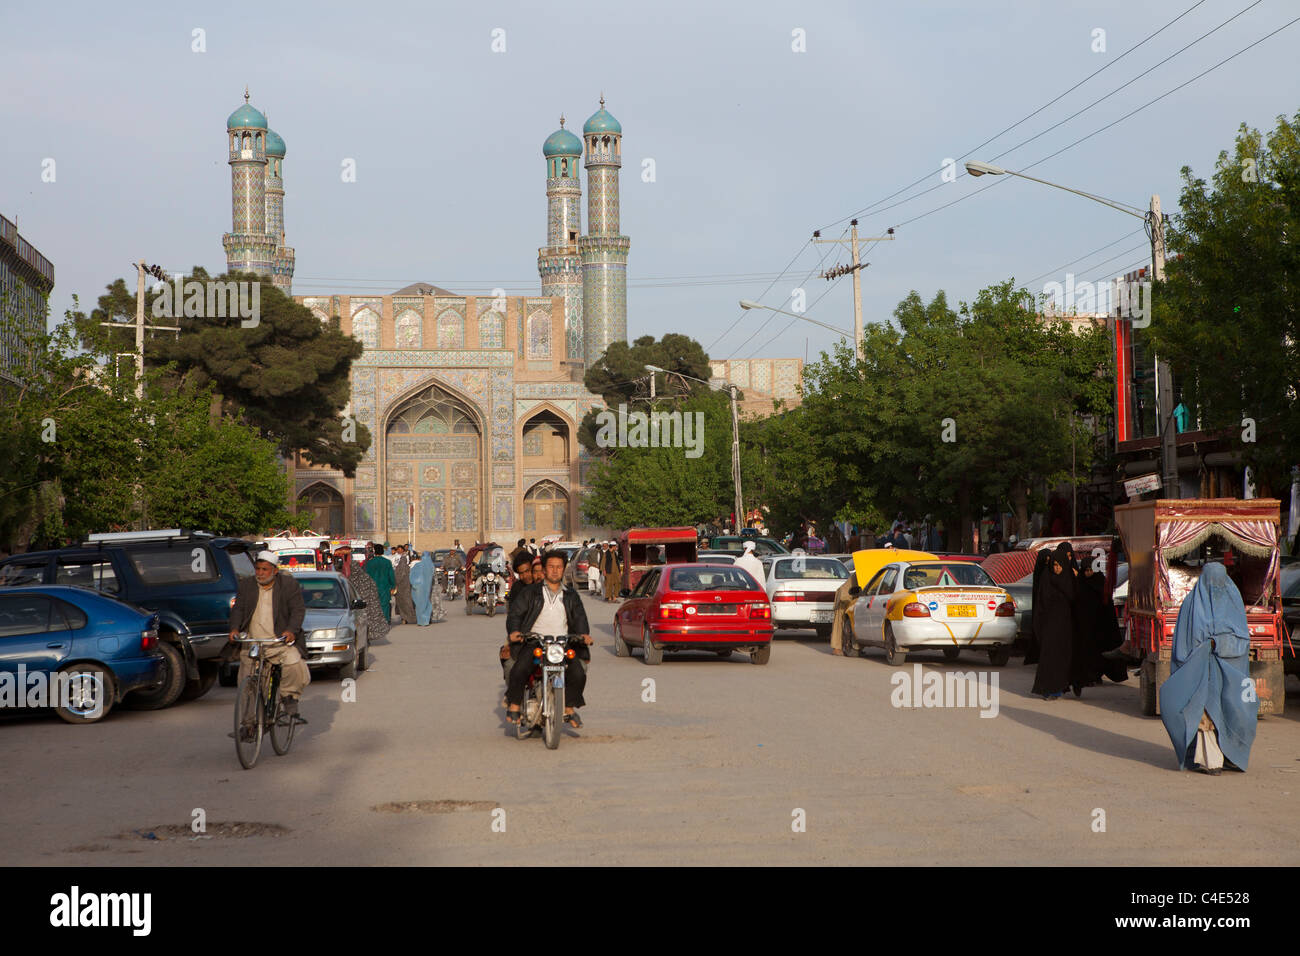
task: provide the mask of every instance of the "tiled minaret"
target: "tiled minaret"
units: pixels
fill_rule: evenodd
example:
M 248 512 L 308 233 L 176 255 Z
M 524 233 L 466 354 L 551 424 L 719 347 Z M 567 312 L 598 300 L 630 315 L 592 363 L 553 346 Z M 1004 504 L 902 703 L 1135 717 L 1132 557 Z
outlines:
M 272 278 L 278 240 L 269 234 L 266 225 L 266 149 L 267 125 L 265 116 L 248 103 L 249 95 L 246 88 L 245 101 L 228 119 L 229 158 L 232 174 L 232 231 L 223 236 L 228 271 L 244 271 L 253 272 Z
M 294 250 L 285 245 L 284 212 L 284 192 L 282 164 L 286 151 L 283 139 L 269 128 L 266 135 L 265 201 L 266 207 L 266 232 L 276 243 L 273 264 L 273 281 L 275 286 L 286 295 L 291 295 L 292 279 L 295 265 Z
M 621 125 L 605 108 L 602 95 L 599 110 L 584 124 L 583 141 L 587 174 L 588 232 L 577 240 L 582 269 L 584 348 L 586 366 L 592 367 L 612 341 L 627 339 L 626 302 L 626 268 L 630 239 L 619 234 L 619 171 L 621 167 Z
M 583 337 L 583 274 L 578 249 L 581 225 L 579 166 L 583 150 L 582 140 L 564 127 L 565 120 L 561 115 L 560 128 L 549 136 L 542 147 L 547 166 L 546 194 L 548 203 L 547 244 L 539 249 L 538 262 L 542 296 L 563 296 L 565 303 L 566 356 L 571 362 L 585 361 L 585 345 Z

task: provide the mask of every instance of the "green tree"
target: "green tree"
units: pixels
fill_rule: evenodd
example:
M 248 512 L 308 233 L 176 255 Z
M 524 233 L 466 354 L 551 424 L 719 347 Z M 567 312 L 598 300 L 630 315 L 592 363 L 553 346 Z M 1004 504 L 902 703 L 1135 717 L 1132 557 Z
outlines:
M 327 464 L 351 476 L 372 440 L 366 427 L 358 423 L 346 424 L 341 415 L 350 397 L 349 374 L 352 362 L 362 354 L 361 343 L 342 333 L 336 316 L 326 327 L 305 307 L 298 304 L 256 274 L 230 273 L 214 281 L 260 283 L 257 322 L 246 328 L 240 319 L 200 315 L 167 317 L 181 310 L 171 290 L 146 288 L 146 322 L 180 327 L 181 333 L 151 333 L 145 360 L 151 368 L 170 368 L 170 387 L 212 387 L 221 412 L 249 423 L 287 455 L 300 449 L 309 462 Z M 101 323 L 135 318 L 135 296 L 120 279 L 111 284 L 91 314 L 78 313 L 75 318 L 82 342 L 104 352 L 134 350 L 133 332 L 128 329 L 104 328 Z M 207 282 L 208 274 L 196 266 L 190 278 Z M 165 314 L 155 319 L 155 310 Z
M 1148 335 L 1162 359 L 1170 362 L 1184 403 L 1199 417 L 1204 429 L 1230 429 L 1246 463 L 1253 466 L 1262 492 L 1285 486 L 1289 467 L 1300 459 L 1300 318 L 1296 298 L 1300 266 L 1300 114 L 1292 118 L 1281 116 L 1267 138 L 1242 123 L 1231 152 L 1220 152 L 1210 183 L 1183 167 L 1179 211 L 1165 232 L 1170 259 L 1164 281 L 1153 290 L 1154 312 Z M 1257 441 L 1243 441 L 1243 418 L 1256 421 Z

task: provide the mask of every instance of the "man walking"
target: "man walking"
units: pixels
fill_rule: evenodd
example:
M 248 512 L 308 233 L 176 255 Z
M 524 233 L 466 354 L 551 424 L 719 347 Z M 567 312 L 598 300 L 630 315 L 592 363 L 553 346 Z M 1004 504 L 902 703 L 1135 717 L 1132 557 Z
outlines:
M 621 557 L 614 543 L 610 540 L 602 566 L 602 575 L 604 579 L 604 600 L 609 601 L 617 600 L 620 596 L 622 572 Z

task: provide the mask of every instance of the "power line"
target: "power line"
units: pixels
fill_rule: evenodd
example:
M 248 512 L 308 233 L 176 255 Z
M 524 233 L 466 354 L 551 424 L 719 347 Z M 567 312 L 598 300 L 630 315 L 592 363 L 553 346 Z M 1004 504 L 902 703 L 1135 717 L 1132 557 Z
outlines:
M 1101 247 L 1083 255 L 1071 261 L 1035 276 L 1025 281 L 1026 285 L 1050 276 L 1058 274 L 1065 269 L 1091 257 L 1096 254 L 1135 235 L 1144 230 L 1140 227 Z

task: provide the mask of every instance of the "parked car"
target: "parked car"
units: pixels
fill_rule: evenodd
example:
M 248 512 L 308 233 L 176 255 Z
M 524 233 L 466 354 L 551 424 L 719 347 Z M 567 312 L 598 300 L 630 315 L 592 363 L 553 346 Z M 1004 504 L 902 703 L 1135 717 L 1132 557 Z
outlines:
M 760 556 L 770 554 L 786 554 L 791 552 L 775 539 L 750 535 L 743 536 L 716 536 L 709 539 L 709 546 L 707 550 L 731 552 L 739 555 L 744 551 L 744 542 L 754 542 L 756 554 Z
M 663 565 L 649 569 L 630 593 L 624 588 L 625 600 L 615 614 L 615 649 L 618 657 L 630 656 L 632 647 L 641 647 L 646 664 L 660 664 L 665 652 L 688 650 L 711 651 L 725 658 L 737 650 L 748 652 L 753 663 L 766 664 L 770 658 L 772 635 L 771 605 L 766 594 L 739 568 L 697 563 Z
M 720 565 L 733 565 L 740 555 L 734 552 L 716 551 L 703 551 L 698 553 L 697 558 L 698 562 L 702 563 Z
M 901 665 L 910 649 L 942 650 L 946 660 L 956 659 L 963 648 L 988 651 L 992 666 L 1006 665 L 1016 635 L 1015 604 L 1005 589 L 995 584 L 984 569 L 974 562 L 932 560 L 896 561 L 879 568 L 847 610 L 844 634 L 844 655 L 856 657 L 861 646 L 884 646 L 889 665 Z
M 588 576 L 598 560 L 599 548 L 594 545 L 586 548 L 581 548 L 567 560 L 562 582 L 581 591 L 588 590 Z
M 0 563 L 0 587 L 28 583 L 72 585 L 91 589 L 159 614 L 159 649 L 166 662 L 165 678 L 155 686 L 131 693 L 130 704 L 143 709 L 161 709 L 181 698 L 194 699 L 203 695 L 217 680 L 221 653 L 227 642 L 230 616 L 239 579 L 255 574 L 248 541 L 171 528 L 170 530 L 91 535 L 84 543 L 55 550 L 14 555 Z
M 45 701 L 67 723 L 82 724 L 97 722 L 130 692 L 145 691 L 164 682 L 167 666 L 159 644 L 159 616 L 84 588 L 69 586 L 18 586 L 0 591 L 0 706 L 18 706 L 31 698 L 32 675 L 39 674 L 45 685 Z M 5 683 L 22 698 L 5 699 Z
M 829 636 L 832 628 L 835 593 L 851 574 L 842 561 L 821 556 L 777 555 L 765 563 L 767 593 L 772 605 L 773 629 L 814 629 L 822 637 Z

